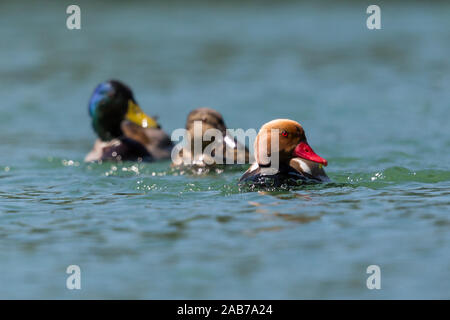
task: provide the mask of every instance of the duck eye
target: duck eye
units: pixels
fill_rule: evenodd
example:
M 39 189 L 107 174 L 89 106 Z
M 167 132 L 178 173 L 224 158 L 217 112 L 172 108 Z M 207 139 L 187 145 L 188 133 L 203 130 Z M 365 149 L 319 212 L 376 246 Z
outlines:
M 286 131 L 282 131 L 281 133 L 283 137 L 287 137 L 288 136 L 288 132 Z

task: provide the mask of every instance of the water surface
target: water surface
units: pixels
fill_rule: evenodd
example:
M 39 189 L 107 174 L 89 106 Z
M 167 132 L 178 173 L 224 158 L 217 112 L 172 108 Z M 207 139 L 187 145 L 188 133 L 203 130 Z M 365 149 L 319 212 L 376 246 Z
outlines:
M 450 92 L 450 5 L 446 3 L 420 4 L 382 3 L 382 31 L 369 31 L 365 26 L 366 6 L 357 2 L 310 4 L 292 2 L 257 4 L 232 2 L 224 4 L 180 3 L 169 6 L 163 3 L 79 2 L 82 10 L 82 30 L 70 31 L 65 28 L 65 4 L 3 1 L 0 5 L 0 139 L 0 298 L 9 298 L 345 298 L 450 298 L 450 155 L 449 114 Z M 302 123 L 312 147 L 330 162 L 327 170 L 334 183 L 277 192 L 243 192 L 235 184 L 242 173 L 241 169 L 208 176 L 177 175 L 170 171 L 168 162 L 144 164 L 84 164 L 82 160 L 95 139 L 89 121 L 86 102 L 96 83 L 114 77 L 130 83 L 141 106 L 150 114 L 156 114 L 168 132 L 183 126 L 188 112 L 198 106 L 211 106 L 221 111 L 229 128 L 256 128 L 275 118 L 292 118 Z M 78 264 L 82 271 L 82 291 L 69 291 L 65 286 L 67 265 Z M 382 268 L 382 290 L 366 289 L 366 267 L 375 264 Z

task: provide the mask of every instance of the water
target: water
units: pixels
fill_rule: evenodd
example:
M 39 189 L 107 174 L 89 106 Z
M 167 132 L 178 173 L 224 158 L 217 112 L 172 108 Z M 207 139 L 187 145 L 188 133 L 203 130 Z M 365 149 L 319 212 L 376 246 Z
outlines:
M 255 4 L 233 2 L 222 4 L 195 3 L 166 5 L 162 3 L 78 2 L 82 11 L 82 30 L 69 32 L 65 27 L 65 4 L 3 1 L 0 5 L 0 140 L 0 298 L 347 298 L 450 298 L 450 164 L 449 106 L 450 96 L 450 4 L 442 2 L 422 4 L 382 3 L 382 30 L 370 31 L 365 27 L 366 5 L 357 2 L 310 4 L 292 2 Z M 183 126 L 188 112 L 198 106 L 211 106 L 222 112 L 230 128 L 257 128 L 271 119 L 285 117 L 302 122 L 312 147 L 330 162 L 327 171 L 334 183 L 278 192 L 242 192 L 236 185 L 241 169 L 209 176 L 174 175 L 167 162 L 146 164 L 82 164 L 95 139 L 87 113 L 87 99 L 97 83 L 113 77 L 130 84 L 145 111 L 157 115 L 168 132 Z M 82 269 L 82 290 L 66 290 L 66 267 L 75 263 Z M 366 267 L 373 264 L 382 267 L 381 291 L 366 289 Z

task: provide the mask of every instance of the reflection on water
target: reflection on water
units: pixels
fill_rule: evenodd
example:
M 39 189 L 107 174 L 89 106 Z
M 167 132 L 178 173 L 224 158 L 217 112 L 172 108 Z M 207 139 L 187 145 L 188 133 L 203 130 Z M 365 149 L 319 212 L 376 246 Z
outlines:
M 0 117 L 0 297 L 7 298 L 448 298 L 449 243 L 450 173 L 448 126 L 450 28 L 446 3 L 404 5 L 400 3 L 382 4 L 382 31 L 368 31 L 365 27 L 365 6 L 358 3 L 312 5 L 288 1 L 278 4 L 208 4 L 120 3 L 80 2 L 83 17 L 82 30 L 75 32 L 64 29 L 65 5 L 9 2 L 0 3 L 0 36 L 9 46 L 0 50 L 0 71 L 2 75 Z M 97 83 L 113 76 L 122 79 L 133 87 L 138 101 L 148 114 L 158 114 L 163 127 L 169 131 L 183 126 L 189 110 L 199 106 L 211 106 L 223 113 L 229 128 L 257 128 L 273 118 L 292 118 L 302 123 L 314 148 L 330 161 L 326 170 L 333 182 L 279 190 L 242 191 L 236 183 L 244 169 L 228 170 L 222 173 L 201 176 L 170 170 L 168 162 L 145 164 L 86 164 L 82 162 L 94 139 L 87 112 L 87 99 Z M 64 289 L 67 265 L 78 264 L 82 270 L 82 291 L 75 292 Z M 366 266 L 378 264 L 382 271 L 382 291 L 366 289 Z

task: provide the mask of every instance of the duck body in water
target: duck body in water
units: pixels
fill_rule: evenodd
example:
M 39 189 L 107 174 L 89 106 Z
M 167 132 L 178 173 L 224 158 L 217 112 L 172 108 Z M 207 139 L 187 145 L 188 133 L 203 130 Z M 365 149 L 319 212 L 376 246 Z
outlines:
M 328 164 L 326 160 L 317 155 L 309 145 L 307 141 L 305 133 L 302 127 L 298 122 L 287 119 L 277 119 L 264 124 L 261 128 L 257 136 L 254 147 L 255 159 L 255 163 L 244 173 L 240 179 L 240 184 L 249 184 L 264 187 L 278 187 L 282 185 L 297 185 L 307 182 L 328 182 L 330 181 L 323 168 Z
M 227 128 L 221 114 L 216 110 L 209 108 L 197 108 L 189 113 L 186 123 L 186 145 L 176 151 L 172 157 L 172 167 L 178 169 L 189 169 L 196 173 L 206 173 L 213 169 L 214 171 L 221 170 L 228 167 L 243 164 L 248 164 L 250 157 L 248 149 L 227 133 Z M 197 143 L 198 148 L 194 149 Z M 212 144 L 216 148 L 211 148 Z
M 117 80 L 111 80 L 102 83 L 97 86 L 92 95 L 89 102 L 89 111 L 92 121 L 92 126 L 98 137 L 91 152 L 85 158 L 85 162 L 100 161 L 152 161 L 166 159 L 170 158 L 173 143 L 154 118 L 150 117 L 144 113 L 135 100 L 133 93 L 129 87 Z

